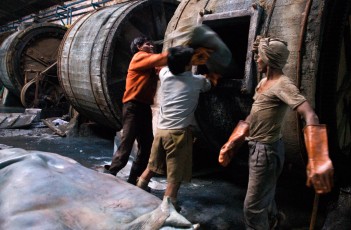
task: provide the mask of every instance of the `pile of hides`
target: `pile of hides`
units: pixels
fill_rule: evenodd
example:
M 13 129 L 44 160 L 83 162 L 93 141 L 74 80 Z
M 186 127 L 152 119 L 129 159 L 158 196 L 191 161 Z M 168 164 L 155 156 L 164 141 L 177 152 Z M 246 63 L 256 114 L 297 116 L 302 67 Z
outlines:
M 85 167 L 71 159 L 57 154 L 37 151 L 28 151 L 18 148 L 0 149 L 0 229 L 13 230 L 27 229 L 36 230 L 71 229 L 99 230 L 136 229 L 194 229 L 196 225 L 193 225 L 176 211 L 170 202 L 166 199 L 162 202 L 159 198 L 111 175 L 98 172 Z

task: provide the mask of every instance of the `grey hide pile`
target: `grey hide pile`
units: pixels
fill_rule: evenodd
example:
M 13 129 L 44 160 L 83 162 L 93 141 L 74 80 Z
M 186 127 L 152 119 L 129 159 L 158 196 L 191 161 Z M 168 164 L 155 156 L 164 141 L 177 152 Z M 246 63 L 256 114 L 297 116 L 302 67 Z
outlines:
M 195 229 L 193 225 L 181 215 L 176 212 L 170 202 L 166 198 L 163 202 L 158 198 L 111 175 L 101 173 L 85 167 L 71 159 L 57 154 L 37 151 L 28 151 L 16 148 L 0 150 L 0 229 L 13 230 L 21 229 L 42 230 L 70 229 L 77 230 L 83 229 L 87 230 L 148 229 L 152 230 L 159 229 Z

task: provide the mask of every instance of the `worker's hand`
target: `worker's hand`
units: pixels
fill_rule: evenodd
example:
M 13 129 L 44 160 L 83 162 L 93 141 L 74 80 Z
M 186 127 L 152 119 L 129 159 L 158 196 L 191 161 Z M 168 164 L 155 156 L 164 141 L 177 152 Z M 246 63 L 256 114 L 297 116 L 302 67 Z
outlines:
M 327 193 L 330 192 L 333 186 L 333 179 L 334 171 L 333 167 L 332 162 L 329 157 L 328 146 L 328 140 L 327 136 L 326 125 L 321 125 L 318 124 L 314 125 L 306 125 L 304 129 L 304 135 L 306 148 L 308 155 L 307 176 L 307 180 L 306 185 L 310 187 L 312 184 L 317 194 Z
M 210 56 L 213 51 L 213 50 L 207 48 L 201 47 L 200 47 L 196 49 L 195 50 L 191 60 L 191 64 L 194 65 L 202 65 L 206 64 L 206 63 Z
M 316 193 L 321 194 L 330 192 L 333 186 L 333 178 L 334 172 L 332 163 L 330 159 L 328 158 L 329 159 L 319 160 L 309 159 L 309 161 L 307 167 L 307 183 L 306 181 L 307 186 L 309 186 L 313 185 L 314 189 L 315 189 Z
M 254 56 L 254 57 L 255 62 L 258 58 L 257 56 L 258 54 L 258 49 L 260 41 L 262 37 L 263 36 L 258 35 L 255 40 L 253 44 L 253 46 L 251 50 L 253 52 Z
M 216 73 L 208 73 L 204 76 L 206 76 L 206 78 L 210 80 L 213 86 L 216 86 L 218 82 L 218 81 L 221 77 L 221 75 Z
M 235 143 L 229 141 L 223 145 L 220 151 L 219 157 L 218 160 L 219 164 L 220 164 L 225 167 L 230 163 L 234 155 L 234 150 L 233 152 L 234 147 L 233 144 Z
M 240 147 L 244 142 L 245 141 L 245 137 L 249 135 L 249 123 L 245 121 L 241 120 L 240 120 L 226 143 L 222 146 L 219 156 L 218 161 L 222 166 L 227 166 L 230 162 L 233 157 L 238 151 Z
M 263 36 L 258 35 L 255 40 L 253 44 L 252 50 L 251 51 L 255 53 L 258 53 L 258 49 L 260 41 L 262 37 Z

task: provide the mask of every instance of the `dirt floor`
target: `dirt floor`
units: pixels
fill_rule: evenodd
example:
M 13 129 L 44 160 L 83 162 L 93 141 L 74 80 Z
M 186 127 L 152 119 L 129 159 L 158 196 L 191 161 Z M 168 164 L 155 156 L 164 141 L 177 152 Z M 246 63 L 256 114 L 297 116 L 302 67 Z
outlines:
M 220 167 L 213 166 L 205 168 L 200 167 L 193 172 L 193 178 L 191 183 L 182 185 L 178 199 L 181 209 L 180 213 L 193 223 L 199 223 L 202 229 L 232 229 L 236 230 L 244 229 L 243 216 L 242 208 L 246 190 L 247 180 L 247 171 L 246 167 L 224 169 Z M 101 172 L 103 164 L 109 164 L 114 151 L 115 143 L 114 136 L 110 134 L 103 135 L 99 135 L 89 132 L 84 136 L 61 137 L 55 134 L 43 124 L 38 123 L 34 126 L 29 127 L 25 129 L 0 129 L 0 149 L 7 148 L 22 148 L 28 150 L 37 150 L 57 153 L 72 158 L 85 166 Z M 283 175 L 278 185 L 276 197 L 278 208 L 286 215 L 286 219 L 283 229 L 293 229 L 298 230 L 309 229 L 314 195 L 313 190 L 306 188 L 303 184 L 297 183 L 291 175 Z M 155 177 L 150 184 L 152 194 L 160 198 L 162 198 L 166 183 L 164 177 Z M 324 214 L 325 208 L 322 197 L 322 201 L 319 206 L 315 229 L 321 229 L 325 218 Z M 131 160 L 124 169 L 116 175 L 126 181 L 131 163 Z

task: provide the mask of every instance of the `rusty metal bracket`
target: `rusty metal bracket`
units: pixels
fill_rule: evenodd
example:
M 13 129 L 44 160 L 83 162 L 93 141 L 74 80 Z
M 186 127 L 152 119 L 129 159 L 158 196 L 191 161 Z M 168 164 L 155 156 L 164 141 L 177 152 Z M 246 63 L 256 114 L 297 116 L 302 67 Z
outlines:
M 51 69 L 57 65 L 57 60 L 56 62 L 52 64 L 44 70 L 40 72 L 39 71 L 31 70 L 27 70 L 25 74 L 26 77 L 28 73 L 29 72 L 35 72 L 36 74 L 36 76 L 24 85 L 21 91 L 20 98 L 21 102 L 23 105 L 23 106 L 27 107 L 29 106 L 26 101 L 26 93 L 29 88 L 32 84 L 35 84 L 35 90 L 33 104 L 34 107 L 37 107 L 39 102 L 39 94 L 40 82 L 44 80 L 45 76 L 46 73 Z M 28 80 L 27 77 L 26 78 L 26 82 Z

